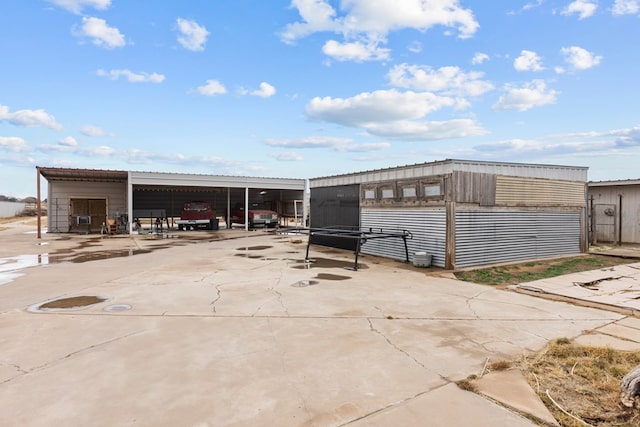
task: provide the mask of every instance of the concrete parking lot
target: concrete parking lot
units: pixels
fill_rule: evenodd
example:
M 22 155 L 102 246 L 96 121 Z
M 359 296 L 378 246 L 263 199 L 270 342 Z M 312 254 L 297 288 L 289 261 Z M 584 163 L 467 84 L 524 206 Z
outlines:
M 359 271 L 347 270 L 354 257 L 347 252 L 311 246 L 312 263 L 304 263 L 306 245 L 302 237 L 255 231 L 193 232 L 157 237 L 147 235 L 110 237 L 46 234 L 38 241 L 31 225 L 15 224 L 0 231 L 0 415 L 0 425 L 287 426 L 363 426 L 418 425 L 531 426 L 535 423 L 489 400 L 458 388 L 454 382 L 480 372 L 488 360 L 512 359 L 527 351 L 538 351 L 555 338 L 573 337 L 623 319 L 625 315 L 463 282 L 399 263 L 363 256 Z M 77 308 L 45 308 L 71 297 L 99 297 L 103 301 Z

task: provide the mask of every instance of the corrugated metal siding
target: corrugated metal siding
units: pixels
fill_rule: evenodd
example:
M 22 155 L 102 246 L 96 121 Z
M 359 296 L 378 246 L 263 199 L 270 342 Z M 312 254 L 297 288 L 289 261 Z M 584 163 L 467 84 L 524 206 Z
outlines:
M 446 209 L 370 209 L 362 208 L 361 213 L 361 229 L 373 228 L 387 231 L 408 230 L 413 234 L 413 239 L 407 240 L 411 262 L 413 259 L 413 252 L 424 251 L 432 255 L 432 265 L 444 268 L 445 260 L 446 238 Z M 390 258 L 404 260 L 405 254 L 403 242 L 399 239 L 393 238 L 389 239 L 379 239 L 367 241 L 362 248 L 363 253 Z
M 113 182 L 93 182 L 71 181 L 53 181 L 49 183 L 48 196 L 48 232 L 69 232 L 69 204 L 71 198 L 105 198 L 107 201 L 107 215 L 112 218 L 116 216 L 116 212 L 126 212 L 127 208 L 126 197 L 127 191 L 127 187 L 126 183 Z
M 580 253 L 580 212 L 521 211 L 456 211 L 456 268 L 499 263 Z
M 585 206 L 585 182 L 553 180 L 547 179 L 526 178 L 507 176 L 498 176 L 496 179 L 496 205 L 501 206 Z

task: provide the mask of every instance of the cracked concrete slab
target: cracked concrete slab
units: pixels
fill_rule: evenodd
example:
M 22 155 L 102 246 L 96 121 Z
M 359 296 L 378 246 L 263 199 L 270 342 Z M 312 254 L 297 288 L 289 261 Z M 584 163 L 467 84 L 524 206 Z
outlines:
M 510 369 L 505 371 L 491 372 L 472 382 L 478 388 L 478 392 L 519 411 L 533 416 L 545 423 L 549 425 L 559 426 L 559 424 L 552 415 L 538 396 L 529 385 L 520 371 L 516 369 Z
M 524 351 L 541 350 L 551 339 L 576 336 L 624 318 L 618 313 L 577 306 L 429 275 L 403 265 L 363 255 L 358 272 L 341 268 L 352 263 L 352 253 L 311 248 L 318 264 L 303 264 L 305 244 L 260 231 L 231 240 L 211 239 L 155 249 L 132 256 L 73 263 L 55 263 L 27 268 L 0 289 L 0 397 L 4 410 L 0 412 L 0 425 L 160 425 L 309 426 L 378 425 L 428 414 L 434 425 L 454 425 L 463 419 L 487 422 L 473 425 L 533 425 L 528 421 L 476 395 L 459 390 L 452 382 L 480 372 L 487 358 L 516 358 Z M 82 295 L 105 295 L 108 301 L 71 312 L 31 313 L 26 308 L 44 301 Z M 141 236 L 105 240 L 105 245 L 150 248 L 158 243 Z M 10 237 L 18 254 L 50 249 Z M 46 235 L 52 246 L 74 246 L 56 236 Z M 249 252 L 253 246 L 265 247 L 259 257 L 237 256 Z M 131 307 L 123 311 L 106 311 L 115 305 Z M 455 409 L 456 402 L 469 408 L 464 412 Z
M 633 314 L 640 313 L 640 263 L 633 263 L 584 272 L 574 273 L 552 278 L 538 280 L 517 285 L 514 289 L 521 292 L 554 298 L 563 298 L 591 306 L 598 306 L 609 309 L 615 309 L 624 314 Z
M 508 426 L 513 427 L 531 427 L 536 425 L 527 419 L 473 393 L 461 390 L 452 383 L 445 386 L 425 393 L 410 400 L 397 403 L 349 424 L 350 427 L 387 427 L 427 425 L 431 427 L 469 426 L 480 427 Z

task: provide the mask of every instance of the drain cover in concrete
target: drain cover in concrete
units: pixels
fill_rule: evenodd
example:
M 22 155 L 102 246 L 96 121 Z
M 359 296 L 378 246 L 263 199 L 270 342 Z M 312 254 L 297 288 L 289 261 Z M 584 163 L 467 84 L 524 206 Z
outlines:
M 103 310 L 107 312 L 117 312 L 126 311 L 130 310 L 133 306 L 126 304 L 116 304 L 105 307 Z

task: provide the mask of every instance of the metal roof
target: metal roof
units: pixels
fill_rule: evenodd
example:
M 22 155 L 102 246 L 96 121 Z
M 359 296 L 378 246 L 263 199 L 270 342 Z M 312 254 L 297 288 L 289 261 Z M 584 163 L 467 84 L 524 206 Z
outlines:
M 136 186 L 186 187 L 207 187 L 254 188 L 288 190 L 306 190 L 306 179 L 270 178 L 192 174 L 152 172 L 133 172 L 118 170 L 81 169 L 69 168 L 41 167 L 37 166 L 39 173 L 49 181 L 106 181 L 127 182 L 130 178 L 130 184 Z
M 389 180 L 408 179 L 415 179 L 435 175 L 449 174 L 455 171 L 493 174 L 497 175 L 553 179 L 586 182 L 587 178 L 588 167 L 501 162 L 447 159 L 438 161 L 352 173 L 310 179 L 310 188 L 331 186 L 380 182 Z
M 119 170 L 106 170 L 90 169 L 68 168 L 42 167 L 36 166 L 37 170 L 39 170 L 40 174 L 49 181 L 57 180 L 72 181 L 126 181 L 128 178 L 128 172 Z
M 640 179 L 629 179 L 625 180 L 621 180 L 603 181 L 592 181 L 588 182 L 588 186 L 591 187 L 619 186 L 640 185 Z
M 306 179 L 275 178 L 209 175 L 153 172 L 130 172 L 131 180 L 131 185 L 160 186 L 199 187 L 250 188 L 292 190 L 305 190 L 306 186 Z

